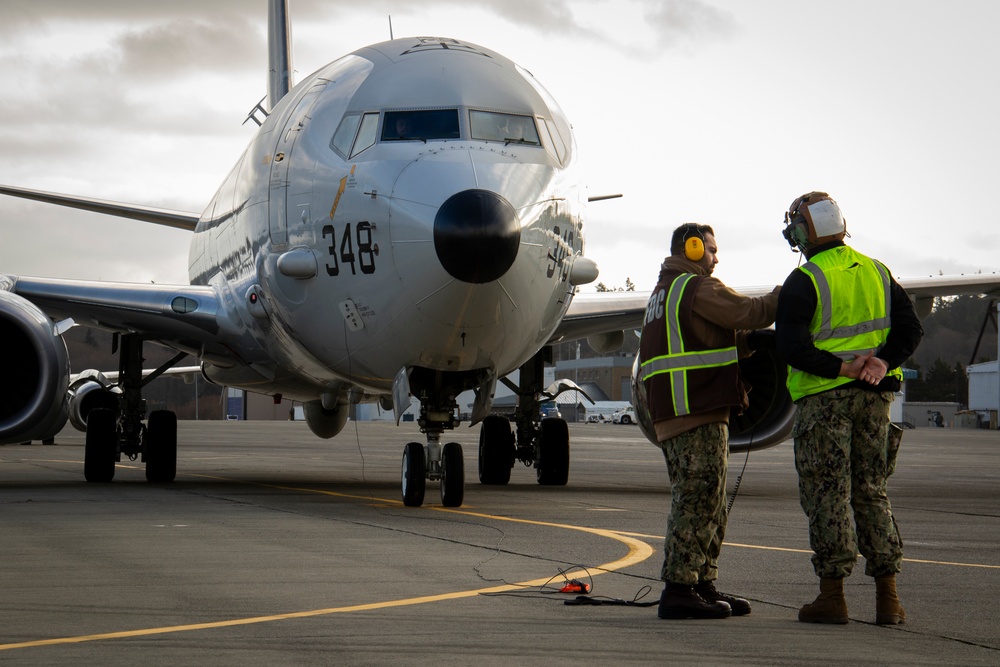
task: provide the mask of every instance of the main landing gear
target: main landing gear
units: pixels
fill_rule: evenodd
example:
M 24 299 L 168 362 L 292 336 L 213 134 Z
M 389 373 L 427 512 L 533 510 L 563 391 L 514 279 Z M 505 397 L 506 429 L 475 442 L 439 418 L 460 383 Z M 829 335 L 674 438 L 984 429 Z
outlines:
M 177 420 L 174 412 L 163 410 L 155 411 L 150 414 L 146 424 L 141 423 L 146 411 L 146 403 L 141 397 L 141 388 L 186 356 L 185 352 L 179 354 L 144 379 L 142 375 L 142 339 L 134 335 L 121 336 L 118 406 L 95 408 L 88 413 L 84 454 L 84 475 L 88 482 L 111 482 L 115 473 L 115 464 L 124 455 L 133 461 L 139 458 L 146 464 L 146 478 L 148 482 L 161 483 L 173 482 L 176 474 L 177 437 Z
M 542 383 L 544 363 L 552 348 L 544 348 L 520 368 L 518 386 L 505 379 L 501 380 L 519 396 L 515 413 L 515 432 L 511 432 L 510 420 L 502 416 L 490 415 L 483 420 L 479 443 L 479 476 L 481 484 L 506 485 L 509 481 L 515 459 L 535 468 L 538 483 L 544 485 L 564 485 L 568 482 L 569 462 L 569 433 L 566 421 L 561 418 L 539 418 L 541 402 L 554 399 L 556 395 L 570 389 L 582 392 L 574 383 L 565 380 L 543 392 Z

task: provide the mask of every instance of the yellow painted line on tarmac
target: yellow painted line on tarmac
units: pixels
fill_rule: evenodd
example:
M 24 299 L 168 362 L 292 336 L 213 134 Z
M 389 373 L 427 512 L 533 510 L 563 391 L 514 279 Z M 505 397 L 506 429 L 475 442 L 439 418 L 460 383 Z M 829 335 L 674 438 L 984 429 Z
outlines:
M 903 558 L 903 562 L 961 567 L 988 569 L 1000 569 L 1000 565 L 996 565 L 943 561 L 919 559 L 907 558 Z M 761 550 L 786 552 L 808 554 L 812 554 L 812 550 L 804 549 L 784 548 L 771 546 L 743 544 L 738 543 L 724 542 L 724 546 Z M 658 539 L 662 540 L 663 536 L 650 535 L 640 533 L 624 532 L 620 532 L 619 535 L 636 537 L 646 539 Z M 858 558 L 862 557 L 859 553 Z
M 37 640 L 0 645 L 0 651 L 36 647 L 71 644 L 224 628 L 330 615 L 417 605 L 473 597 L 484 594 L 497 593 L 544 585 L 552 580 L 550 576 L 523 582 L 433 595 L 320 609 L 201 623 Z M 594 576 L 623 569 L 646 560 L 654 553 L 650 545 L 632 536 L 610 530 L 499 516 L 465 510 L 431 506 L 423 509 L 493 520 L 580 531 L 615 540 L 626 545 L 629 551 L 624 557 L 589 569 L 586 573 L 580 571 L 564 573 L 568 578 L 583 573 Z M 260 484 L 270 488 L 318 494 L 395 506 L 403 505 L 400 501 L 305 488 Z
M 991 569 L 996 569 L 1000 570 L 1000 566 L 995 565 L 968 563 L 941 561 L 905 558 L 902 560 L 905 562 L 926 564 L 943 565 L 961 567 Z

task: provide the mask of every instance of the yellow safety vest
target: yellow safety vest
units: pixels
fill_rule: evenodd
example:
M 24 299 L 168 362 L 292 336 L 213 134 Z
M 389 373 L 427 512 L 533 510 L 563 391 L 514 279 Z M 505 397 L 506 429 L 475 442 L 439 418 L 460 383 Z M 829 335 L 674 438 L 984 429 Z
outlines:
M 882 265 L 847 246 L 837 246 L 816 255 L 799 269 L 809 277 L 816 291 L 818 303 L 809 326 L 814 345 L 818 348 L 832 353 L 847 362 L 854 361 L 855 353 L 862 354 L 875 351 L 886 341 L 891 325 L 889 314 L 891 283 L 887 269 Z M 793 400 L 826 391 L 853 381 L 848 377 L 825 378 L 790 367 L 786 384 Z M 887 373 L 902 381 L 902 371 L 897 368 Z

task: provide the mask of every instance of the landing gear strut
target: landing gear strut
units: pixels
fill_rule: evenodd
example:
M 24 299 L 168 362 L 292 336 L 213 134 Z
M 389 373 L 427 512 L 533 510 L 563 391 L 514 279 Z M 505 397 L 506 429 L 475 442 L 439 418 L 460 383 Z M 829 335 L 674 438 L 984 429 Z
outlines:
M 86 481 L 105 483 L 112 481 L 115 473 L 115 464 L 124 455 L 133 461 L 139 458 L 146 463 L 146 481 L 158 483 L 172 482 L 176 476 L 177 422 L 175 412 L 163 410 L 151 412 L 145 425 L 142 421 L 146 411 L 146 403 L 140 395 L 143 387 L 187 355 L 180 353 L 145 378 L 142 375 L 142 339 L 135 335 L 125 335 L 120 338 L 119 365 L 119 404 L 117 409 L 97 408 L 88 414 L 84 455 L 84 472 Z M 118 348 L 117 335 L 114 348 Z

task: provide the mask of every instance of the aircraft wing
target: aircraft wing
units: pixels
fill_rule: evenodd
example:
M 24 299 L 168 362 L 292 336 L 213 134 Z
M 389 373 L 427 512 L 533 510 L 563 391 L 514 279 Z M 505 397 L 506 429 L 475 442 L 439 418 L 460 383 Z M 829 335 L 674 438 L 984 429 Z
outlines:
M 576 295 L 550 342 L 577 339 L 617 331 L 640 328 L 649 296 L 645 293 L 629 292 L 600 292 L 598 293 L 581 293 Z
M 979 294 L 994 297 L 1000 295 L 1000 274 L 975 274 L 973 275 L 945 276 L 934 276 L 919 278 L 901 279 L 897 278 L 897 282 L 903 287 L 914 303 L 918 315 L 923 319 L 930 314 L 934 298 L 944 296 L 975 295 Z
M 145 284 L 117 282 L 62 280 L 6 275 L 0 274 L 0 290 L 14 293 L 28 300 L 54 320 L 71 319 L 76 323 L 124 334 L 138 334 L 142 337 L 223 365 L 233 364 L 232 353 L 220 343 L 220 334 L 225 322 L 225 313 L 216 290 L 208 286 Z
M 626 292 L 578 293 L 550 342 L 579 339 L 624 330 L 640 328 L 648 299 L 648 293 Z M 980 294 L 990 296 L 1000 296 L 1000 274 L 975 274 L 977 275 L 941 276 L 920 278 L 896 279 L 913 301 L 919 315 L 924 318 L 928 315 L 936 297 Z M 773 286 L 734 287 L 740 293 L 750 296 L 761 296 L 771 292 Z
M 0 193 L 12 196 L 120 217 L 148 222 L 190 231 L 194 231 L 199 219 L 198 214 L 181 211 L 113 202 L 11 186 L 0 185 Z
M 577 294 L 550 342 L 558 342 L 564 340 L 571 340 L 641 327 L 649 295 L 647 292 L 613 292 L 585 293 Z M 774 286 L 754 286 L 750 287 L 735 288 L 741 293 L 750 296 L 762 296 L 772 292 Z

